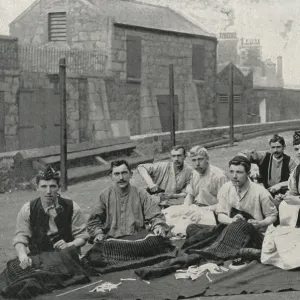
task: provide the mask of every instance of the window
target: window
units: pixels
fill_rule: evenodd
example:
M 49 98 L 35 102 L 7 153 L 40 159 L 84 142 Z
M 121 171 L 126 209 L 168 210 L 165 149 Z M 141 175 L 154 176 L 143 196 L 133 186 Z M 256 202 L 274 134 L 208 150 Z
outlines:
M 49 41 L 62 42 L 66 41 L 67 37 L 66 18 L 66 13 L 64 12 L 58 12 L 56 13 L 49 13 L 48 18 L 48 39 Z
M 226 94 L 219 94 L 218 96 L 219 100 L 219 103 L 228 103 L 228 95 Z M 234 103 L 240 103 L 241 101 L 241 95 L 234 95 L 233 97 Z
M 127 78 L 140 79 L 141 77 L 141 37 L 128 35 L 127 38 Z
M 194 44 L 192 50 L 192 71 L 193 79 L 196 80 L 204 80 L 204 71 L 205 51 L 205 47 L 202 45 L 198 45 Z

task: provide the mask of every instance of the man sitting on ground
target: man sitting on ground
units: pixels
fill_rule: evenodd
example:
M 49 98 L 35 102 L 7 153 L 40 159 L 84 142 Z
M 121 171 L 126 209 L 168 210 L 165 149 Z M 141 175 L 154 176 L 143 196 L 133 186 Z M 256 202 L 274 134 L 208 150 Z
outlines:
M 114 185 L 104 190 L 100 195 L 99 201 L 93 210 L 88 221 L 87 228 L 92 240 L 98 242 L 110 237 L 113 238 L 121 238 L 125 236 L 129 236 L 134 235 L 145 229 L 146 222 L 149 222 L 151 231 L 156 235 L 165 236 L 167 228 L 164 217 L 158 205 L 154 203 L 149 194 L 144 190 L 131 185 L 130 180 L 132 176 L 132 171 L 127 161 L 123 160 L 119 160 L 111 163 L 111 177 Z
M 189 155 L 194 169 L 191 180 L 186 190 L 187 191 L 187 195 L 185 199 L 185 204 L 190 205 L 195 203 L 200 206 L 205 206 L 210 209 L 214 211 L 217 203 L 218 203 L 217 196 L 220 189 L 229 179 L 223 170 L 210 164 L 209 157 L 207 149 L 201 146 L 195 146 L 190 150 Z
M 243 156 L 235 156 L 229 163 L 231 181 L 224 184 L 221 188 L 218 194 L 218 203 L 216 209 L 216 214 L 217 212 L 219 222 L 225 224 L 230 224 L 239 220 L 246 220 L 261 231 L 264 231 L 268 226 L 276 221 L 277 217 L 277 209 L 273 203 L 271 194 L 262 186 L 249 180 L 248 176 L 250 175 L 251 164 L 249 160 Z
M 151 193 L 156 193 L 160 190 L 164 192 L 161 196 L 166 201 L 166 205 L 178 204 L 182 204 L 186 195 L 186 187 L 190 180 L 193 169 L 189 165 L 185 164 L 186 151 L 183 146 L 175 146 L 171 151 L 171 161 L 167 162 L 158 162 L 151 164 L 141 164 L 136 168 L 145 181 Z
M 32 261 L 30 257 L 27 253 L 27 246 L 31 255 L 35 254 L 57 250 L 61 250 L 71 246 L 75 246 L 79 248 L 85 245 L 88 238 L 84 216 L 78 205 L 74 201 L 67 199 L 61 197 L 58 193 L 60 187 L 59 182 L 60 179 L 58 171 L 56 173 L 50 165 L 45 172 L 41 172 L 36 176 L 37 189 L 40 195 L 37 199 L 31 201 L 24 204 L 17 217 L 16 228 L 16 234 L 13 240 L 13 244 L 16 250 L 20 262 L 20 266 L 24 269 L 32 265 Z
M 269 190 L 272 194 L 274 196 L 278 194 L 284 194 L 287 190 L 287 182 L 290 175 L 296 166 L 295 161 L 289 156 L 284 153 L 286 145 L 283 137 L 276 134 L 270 139 L 269 143 L 271 150 L 270 152 L 264 151 L 248 150 L 241 152 L 246 155 L 250 162 L 257 164 L 259 168 L 260 178 L 265 188 Z

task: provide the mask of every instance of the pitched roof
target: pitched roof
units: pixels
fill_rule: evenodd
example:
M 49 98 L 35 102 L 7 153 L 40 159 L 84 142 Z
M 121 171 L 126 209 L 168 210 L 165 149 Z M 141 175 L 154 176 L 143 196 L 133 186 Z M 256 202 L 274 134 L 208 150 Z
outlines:
M 89 0 L 98 10 L 102 14 L 111 16 L 115 18 L 115 23 L 119 24 L 142 27 L 153 29 L 198 35 L 212 37 L 214 36 L 191 22 L 170 8 L 136 1 L 128 0 Z

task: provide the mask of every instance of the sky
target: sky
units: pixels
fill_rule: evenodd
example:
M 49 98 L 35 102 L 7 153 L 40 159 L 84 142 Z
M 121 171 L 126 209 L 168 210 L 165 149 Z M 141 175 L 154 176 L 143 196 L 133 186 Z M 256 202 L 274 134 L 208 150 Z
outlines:
M 284 71 L 284 78 L 286 86 L 300 86 L 300 17 L 300 0 L 139 0 L 139 1 L 169 6 L 210 32 L 217 34 L 224 30 L 237 32 L 238 37 L 251 38 L 255 38 L 260 39 L 263 49 L 263 59 L 271 58 L 276 63 L 276 56 L 283 55 Z M 8 34 L 8 24 L 30 5 L 35 0 L 0 0 L 0 34 Z

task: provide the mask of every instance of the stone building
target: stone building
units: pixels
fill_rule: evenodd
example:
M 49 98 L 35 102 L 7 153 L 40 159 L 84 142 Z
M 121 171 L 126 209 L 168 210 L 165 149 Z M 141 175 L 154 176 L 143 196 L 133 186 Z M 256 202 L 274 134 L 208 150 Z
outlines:
M 111 124 L 128 125 L 130 135 L 137 135 L 165 131 L 169 131 L 169 65 L 174 64 L 175 108 L 176 129 L 180 130 L 202 128 L 216 125 L 216 53 L 217 39 L 169 8 L 132 1 L 113 0 L 37 0 L 10 24 L 10 35 L 17 37 L 20 43 L 48 47 L 57 47 L 67 49 L 78 49 L 86 51 L 98 51 L 106 55 L 105 69 L 102 75 L 104 85 L 100 87 L 102 95 L 101 99 L 107 99 L 108 111 L 106 115 L 106 120 L 110 120 Z

